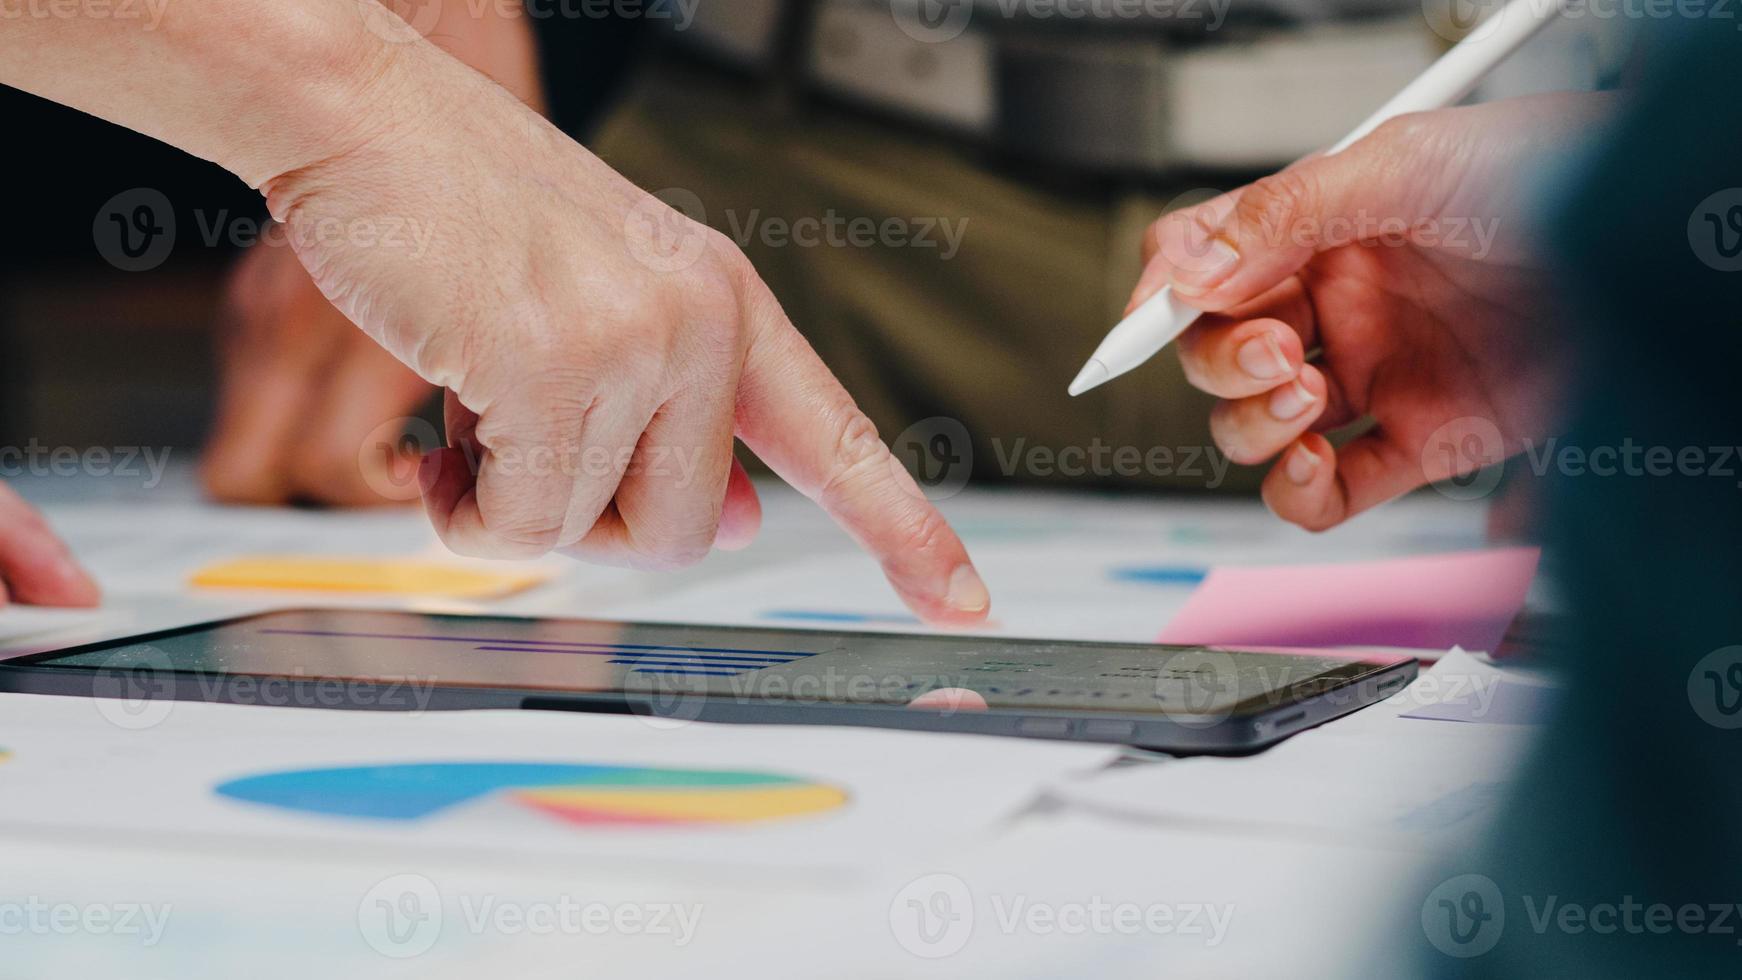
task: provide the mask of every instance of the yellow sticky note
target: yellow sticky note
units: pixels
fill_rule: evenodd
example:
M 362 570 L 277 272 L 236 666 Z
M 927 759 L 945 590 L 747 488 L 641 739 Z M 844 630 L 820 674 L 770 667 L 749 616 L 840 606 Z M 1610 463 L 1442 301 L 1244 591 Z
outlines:
M 197 587 L 218 588 L 374 593 L 480 599 L 505 596 L 542 583 L 548 575 L 523 571 L 486 571 L 411 559 L 354 559 L 289 556 L 262 556 L 240 558 L 208 566 L 195 573 L 190 582 Z

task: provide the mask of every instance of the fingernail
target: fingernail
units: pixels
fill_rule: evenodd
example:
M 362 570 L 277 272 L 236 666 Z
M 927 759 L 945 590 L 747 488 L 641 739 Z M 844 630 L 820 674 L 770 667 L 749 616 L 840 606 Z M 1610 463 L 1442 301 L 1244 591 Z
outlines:
M 1277 380 L 1289 376 L 1293 369 L 1274 334 L 1267 332 L 1261 336 L 1248 340 L 1238 348 L 1236 358 L 1241 369 L 1254 379 L 1264 381 Z
M 970 565 L 965 564 L 956 568 L 950 577 L 946 603 L 957 611 L 973 613 L 986 610 L 990 603 L 989 592 L 974 568 Z
M 1317 402 L 1318 398 L 1297 379 L 1291 384 L 1276 390 L 1270 397 L 1268 404 L 1269 411 L 1273 418 L 1279 421 L 1288 421 L 1297 418 Z
M 1322 463 L 1320 457 L 1302 444 L 1297 443 L 1285 462 L 1285 474 L 1293 484 L 1304 486 L 1311 482 Z
M 1205 294 L 1218 285 L 1231 273 L 1239 258 L 1238 252 L 1228 243 L 1220 238 L 1211 238 L 1203 254 L 1191 256 L 1183 262 L 1174 262 L 1173 290 L 1180 295 L 1197 296 Z

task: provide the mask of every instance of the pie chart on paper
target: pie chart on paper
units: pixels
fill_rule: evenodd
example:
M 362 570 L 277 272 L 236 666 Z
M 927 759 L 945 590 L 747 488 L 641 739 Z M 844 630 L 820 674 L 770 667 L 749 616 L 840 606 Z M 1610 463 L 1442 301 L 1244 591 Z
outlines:
M 848 794 L 836 787 L 780 774 L 750 771 L 670 769 L 626 766 L 487 762 L 441 762 L 360 767 L 287 770 L 244 777 L 216 786 L 219 797 L 295 813 L 359 820 L 405 822 L 429 820 L 462 806 L 487 800 L 519 808 L 573 828 L 743 825 L 819 814 L 844 806 Z

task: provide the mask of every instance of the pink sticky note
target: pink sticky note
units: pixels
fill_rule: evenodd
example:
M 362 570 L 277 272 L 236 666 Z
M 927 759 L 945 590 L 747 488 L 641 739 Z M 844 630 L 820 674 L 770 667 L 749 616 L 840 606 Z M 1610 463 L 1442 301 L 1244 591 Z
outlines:
M 1258 645 L 1304 647 L 1393 646 L 1445 651 L 1456 644 L 1472 651 L 1494 651 L 1523 604 L 1540 557 L 1539 548 L 1512 548 L 1377 561 L 1285 566 L 1215 567 L 1158 639 L 1161 643 L 1237 646 Z

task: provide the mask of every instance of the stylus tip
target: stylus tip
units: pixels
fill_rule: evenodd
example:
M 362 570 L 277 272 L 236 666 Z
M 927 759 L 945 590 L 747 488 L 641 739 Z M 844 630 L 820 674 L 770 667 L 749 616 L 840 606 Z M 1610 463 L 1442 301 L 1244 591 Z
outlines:
M 1068 388 L 1068 394 L 1073 397 L 1077 396 L 1106 382 L 1111 376 L 1109 370 L 1099 359 L 1091 358 L 1084 366 Z

